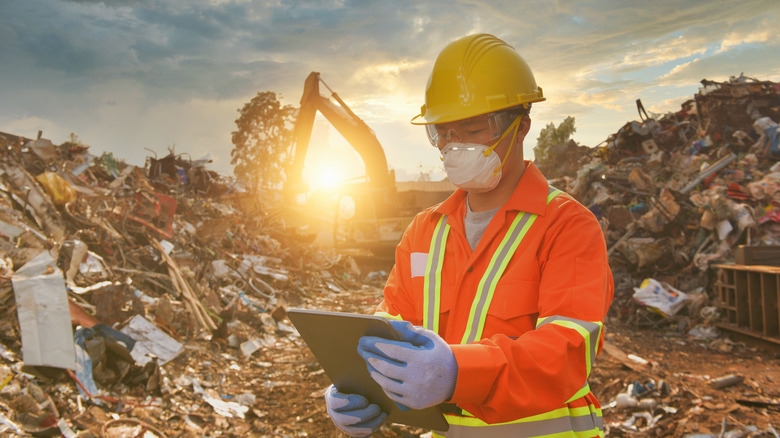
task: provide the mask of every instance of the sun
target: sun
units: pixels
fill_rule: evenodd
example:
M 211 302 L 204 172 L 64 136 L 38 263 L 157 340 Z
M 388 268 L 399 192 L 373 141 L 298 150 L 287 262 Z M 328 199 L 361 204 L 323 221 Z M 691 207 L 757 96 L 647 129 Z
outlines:
M 322 188 L 329 188 L 339 184 L 339 174 L 337 170 L 331 167 L 326 168 L 319 168 L 313 170 L 312 180 L 309 182 L 309 186 L 313 189 Z

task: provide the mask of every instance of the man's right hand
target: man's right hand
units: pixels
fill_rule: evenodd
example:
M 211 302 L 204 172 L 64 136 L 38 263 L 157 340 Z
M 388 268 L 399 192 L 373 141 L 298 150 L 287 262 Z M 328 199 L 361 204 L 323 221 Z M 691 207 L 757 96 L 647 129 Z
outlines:
M 338 391 L 332 384 L 326 391 L 325 395 L 325 399 L 327 407 L 327 412 L 336 426 L 345 433 L 352 437 L 367 437 L 380 428 L 384 423 L 387 417 L 386 413 L 382 412 L 379 406 L 375 404 L 370 404 L 368 400 L 363 396 L 355 394 L 344 394 Z

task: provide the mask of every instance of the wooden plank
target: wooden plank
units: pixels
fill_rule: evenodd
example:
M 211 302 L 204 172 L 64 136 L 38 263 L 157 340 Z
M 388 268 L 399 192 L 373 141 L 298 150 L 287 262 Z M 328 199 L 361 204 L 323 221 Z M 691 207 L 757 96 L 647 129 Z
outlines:
M 769 245 L 751 246 L 739 245 L 734 251 L 736 264 L 743 265 L 755 265 L 776 266 L 780 266 L 780 246 L 776 245 Z
M 736 333 L 754 338 L 763 340 L 772 343 L 772 344 L 780 346 L 780 338 L 772 337 L 767 337 L 753 331 L 744 329 L 736 326 L 732 324 L 722 323 L 714 323 L 717 327 Z
M 735 307 L 737 315 L 736 322 L 739 327 L 750 328 L 749 295 L 747 292 L 749 287 L 748 280 L 748 272 L 744 271 L 735 271 L 736 299 Z
M 780 298 L 780 276 L 763 275 L 762 291 L 762 308 L 764 320 L 764 334 L 767 336 L 780 336 L 780 309 L 777 304 Z
M 749 328 L 754 331 L 761 333 L 764 333 L 764 323 L 762 307 L 762 289 L 763 277 L 761 273 L 753 272 L 747 272 L 748 283 L 747 286 L 748 304 L 749 308 L 748 312 L 749 316 Z
M 780 274 L 780 267 L 760 265 L 750 265 L 728 264 L 714 264 L 713 267 L 723 269 L 727 269 L 740 271 L 744 271 L 763 272 L 773 274 Z

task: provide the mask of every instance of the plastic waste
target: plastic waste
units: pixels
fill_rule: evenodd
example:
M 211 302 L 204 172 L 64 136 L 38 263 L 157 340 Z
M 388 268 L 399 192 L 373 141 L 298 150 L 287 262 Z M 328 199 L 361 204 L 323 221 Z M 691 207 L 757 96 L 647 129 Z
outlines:
M 54 204 L 58 206 L 62 206 L 76 199 L 77 195 L 74 189 L 60 176 L 53 172 L 45 172 L 38 175 L 35 179 L 44 187 L 46 191 L 51 197 Z
M 638 302 L 656 311 L 665 316 L 674 315 L 683 307 L 688 298 L 687 294 L 677 289 L 666 283 L 662 283 L 652 278 L 647 278 L 641 283 L 640 287 L 634 289 L 633 298 Z

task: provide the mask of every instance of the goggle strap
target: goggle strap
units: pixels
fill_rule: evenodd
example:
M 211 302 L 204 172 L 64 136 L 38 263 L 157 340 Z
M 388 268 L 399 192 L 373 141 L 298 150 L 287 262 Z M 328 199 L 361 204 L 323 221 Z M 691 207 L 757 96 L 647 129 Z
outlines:
M 497 146 L 510 132 L 510 130 L 516 133 L 520 122 L 522 118 L 522 115 L 518 115 L 509 127 L 506 129 L 495 143 L 483 152 L 483 155 L 488 156 Z

